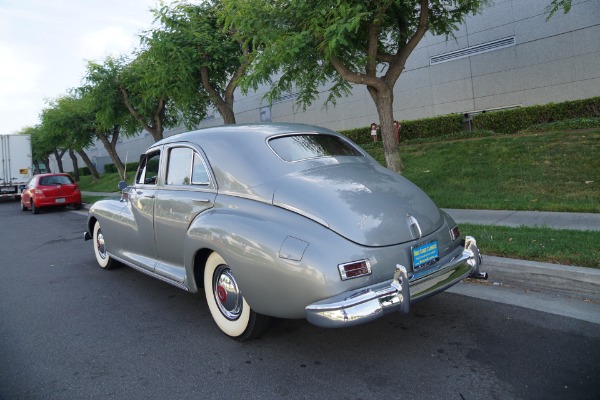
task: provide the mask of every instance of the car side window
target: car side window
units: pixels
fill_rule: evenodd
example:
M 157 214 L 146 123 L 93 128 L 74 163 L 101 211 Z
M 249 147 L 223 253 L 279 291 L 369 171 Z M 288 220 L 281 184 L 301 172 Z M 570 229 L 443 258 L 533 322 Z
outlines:
M 192 162 L 194 153 L 192 149 L 188 148 L 172 148 L 169 153 L 169 157 L 166 182 L 167 185 L 189 185 L 191 182 Z
M 209 185 L 210 179 L 209 181 L 209 176 L 206 165 L 200 156 L 196 153 L 194 153 L 193 167 L 192 176 L 192 183 L 196 185 Z
M 200 155 L 190 148 L 185 148 L 174 148 L 169 151 L 169 159 L 168 163 L 166 185 L 209 185 L 209 175 L 205 163 Z
M 136 178 L 136 184 L 145 184 L 154 185 L 157 183 L 157 179 L 159 171 L 160 163 L 160 152 L 155 152 L 147 155 L 139 169 Z

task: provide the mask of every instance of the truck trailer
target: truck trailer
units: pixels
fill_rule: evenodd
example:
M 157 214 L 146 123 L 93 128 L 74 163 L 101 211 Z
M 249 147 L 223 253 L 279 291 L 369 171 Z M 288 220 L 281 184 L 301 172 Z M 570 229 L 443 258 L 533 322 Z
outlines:
M 31 139 L 30 135 L 14 134 L 4 135 L 0 134 L 0 197 L 12 197 L 15 199 L 19 199 L 22 190 L 32 176 L 32 158 Z

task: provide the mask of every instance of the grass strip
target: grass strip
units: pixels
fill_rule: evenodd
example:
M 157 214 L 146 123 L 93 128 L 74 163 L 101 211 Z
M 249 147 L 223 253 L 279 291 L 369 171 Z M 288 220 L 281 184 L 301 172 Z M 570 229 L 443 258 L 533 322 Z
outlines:
M 600 232 L 596 231 L 559 230 L 544 227 L 517 227 L 491 226 L 468 224 L 460 224 L 462 234 L 472 236 L 476 238 L 478 246 L 483 254 L 520 259 L 593 268 L 600 268 Z

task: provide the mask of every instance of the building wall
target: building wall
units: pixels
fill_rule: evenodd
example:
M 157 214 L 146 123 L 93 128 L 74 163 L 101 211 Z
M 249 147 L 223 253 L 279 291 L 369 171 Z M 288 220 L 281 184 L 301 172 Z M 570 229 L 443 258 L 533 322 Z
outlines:
M 395 119 L 402 120 L 423 118 L 452 113 L 460 113 L 588 98 L 600 95 L 600 0 L 574 0 L 570 12 L 566 15 L 559 11 L 547 22 L 545 10 L 551 0 L 497 0 L 476 15 L 468 17 L 455 34 L 455 39 L 427 34 L 410 57 L 404 71 L 396 84 L 394 105 Z M 270 115 L 272 121 L 314 124 L 337 130 L 366 126 L 378 121 L 376 109 L 365 87 L 356 86 L 351 96 L 339 99 L 336 106 L 322 107 L 327 95 L 327 87 L 323 87 L 321 97 L 305 110 L 298 109 L 292 95 L 272 105 Z M 267 114 L 268 105 L 262 99 L 266 88 L 246 96 L 236 93 L 235 112 L 238 123 L 260 122 Z M 431 57 L 514 36 L 514 45 L 504 48 L 430 66 Z M 123 139 L 118 148 L 122 159 L 134 160 L 153 142 L 151 135 L 143 134 L 137 138 Z M 221 125 L 223 120 L 215 113 L 213 117 L 202 123 L 201 127 Z M 102 160 L 107 154 L 100 143 L 92 152 L 91 156 Z M 183 130 L 168 131 L 167 136 Z M 71 161 L 65 159 L 65 165 Z

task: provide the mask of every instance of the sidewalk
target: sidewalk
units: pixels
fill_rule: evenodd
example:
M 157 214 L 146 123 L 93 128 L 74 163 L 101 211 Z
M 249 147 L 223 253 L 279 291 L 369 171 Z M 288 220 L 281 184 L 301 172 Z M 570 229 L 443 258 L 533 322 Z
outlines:
M 570 266 L 489 256 L 483 255 L 482 271 L 489 273 L 491 283 L 504 284 L 515 286 L 531 286 L 542 288 L 565 291 L 594 296 L 600 299 L 600 270 L 575 266 Z M 599 232 L 600 243 L 600 213 L 573 213 L 555 212 L 476 210 L 444 209 L 458 224 L 466 223 L 515 227 L 524 226 L 543 226 L 555 229 L 584 230 Z M 81 192 L 85 195 L 119 198 L 120 192 L 105 193 L 95 192 Z
M 484 225 L 496 225 L 513 227 L 526 226 L 543 226 L 555 229 L 587 230 L 596 231 L 600 231 L 600 214 L 590 213 L 546 212 L 536 211 L 511 211 L 489 210 L 477 210 L 443 209 L 458 223 L 468 223 Z

